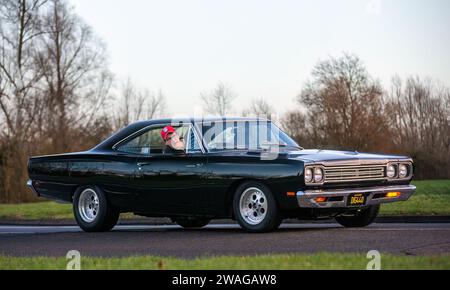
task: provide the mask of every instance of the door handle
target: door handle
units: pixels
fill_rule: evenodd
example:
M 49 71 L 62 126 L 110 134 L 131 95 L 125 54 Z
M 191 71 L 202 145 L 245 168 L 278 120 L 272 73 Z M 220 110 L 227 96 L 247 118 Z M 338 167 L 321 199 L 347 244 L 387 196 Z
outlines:
M 145 162 L 141 163 L 137 163 L 137 166 L 140 167 L 151 165 L 151 163 Z
M 188 168 L 196 168 L 204 166 L 203 165 L 203 163 L 199 163 L 195 164 L 191 164 L 185 166 Z

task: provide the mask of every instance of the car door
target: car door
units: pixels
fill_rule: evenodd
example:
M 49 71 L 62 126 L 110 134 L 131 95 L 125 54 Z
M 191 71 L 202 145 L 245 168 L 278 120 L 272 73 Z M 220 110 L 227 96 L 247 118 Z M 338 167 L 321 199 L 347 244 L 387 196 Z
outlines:
M 71 173 L 72 178 L 83 171 L 95 175 L 95 183 L 101 185 L 103 190 L 108 194 L 109 201 L 113 204 L 126 209 L 135 207 L 137 199 L 137 194 L 134 189 L 132 182 L 135 170 L 137 157 L 136 154 L 123 152 L 113 151 L 110 155 L 100 156 L 103 158 L 94 162 L 72 162 L 71 165 L 72 172 Z
M 184 137 L 186 145 L 186 150 L 183 154 L 173 153 L 162 153 L 162 146 L 163 144 L 160 135 L 161 130 L 166 125 L 161 125 L 151 129 L 148 134 L 150 135 L 150 143 L 149 154 L 140 155 L 137 159 L 135 176 L 133 182 L 136 187 L 139 194 L 140 207 L 142 211 L 149 213 L 161 215 L 187 215 L 203 214 L 205 210 L 206 201 L 204 188 L 206 180 L 206 157 L 199 142 L 192 125 L 184 125 L 174 128 L 180 135 Z

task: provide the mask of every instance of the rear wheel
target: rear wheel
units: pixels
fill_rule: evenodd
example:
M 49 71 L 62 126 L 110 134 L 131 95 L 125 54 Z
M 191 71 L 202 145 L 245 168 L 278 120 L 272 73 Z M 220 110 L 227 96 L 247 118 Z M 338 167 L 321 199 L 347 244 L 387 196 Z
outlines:
M 121 213 L 109 203 L 103 191 L 99 188 L 95 186 L 91 186 L 78 189 L 74 196 L 73 205 L 73 211 L 77 223 L 84 232 L 102 232 L 111 230 L 116 224 Z
M 201 228 L 209 224 L 210 222 L 210 220 L 208 219 L 194 218 L 174 218 L 171 220 L 184 228 Z
M 338 223 L 345 227 L 354 228 L 361 227 L 365 227 L 373 223 L 378 215 L 380 207 L 380 205 L 374 205 L 376 206 L 371 206 L 366 209 L 364 209 L 351 216 L 340 216 L 335 218 Z
M 256 233 L 272 231 L 277 229 L 281 223 L 282 220 L 274 197 L 270 190 L 263 184 L 259 182 L 252 182 L 244 182 L 237 190 L 233 200 L 233 207 L 234 215 L 242 228 L 249 232 L 254 232 Z

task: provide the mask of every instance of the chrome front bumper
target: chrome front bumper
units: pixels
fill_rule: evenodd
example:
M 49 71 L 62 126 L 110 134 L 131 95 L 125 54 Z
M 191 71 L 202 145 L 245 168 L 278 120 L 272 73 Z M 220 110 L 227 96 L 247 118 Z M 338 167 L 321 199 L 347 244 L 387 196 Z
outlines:
M 389 186 L 365 188 L 343 189 L 306 190 L 297 192 L 297 197 L 298 203 L 301 208 L 357 208 L 362 206 L 348 206 L 348 200 L 350 195 L 359 193 L 366 195 L 366 202 L 365 206 L 375 205 L 383 203 L 387 203 L 408 200 L 416 190 L 416 186 L 412 185 L 402 185 L 400 186 Z M 385 197 L 385 195 L 390 192 L 399 192 L 401 196 L 395 197 Z M 322 202 L 318 202 L 315 200 L 319 197 L 324 197 L 328 201 Z

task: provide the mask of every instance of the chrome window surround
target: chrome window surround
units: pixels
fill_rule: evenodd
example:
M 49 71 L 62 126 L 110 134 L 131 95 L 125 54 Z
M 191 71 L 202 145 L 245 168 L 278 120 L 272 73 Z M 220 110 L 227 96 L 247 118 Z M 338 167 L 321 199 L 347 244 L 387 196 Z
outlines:
M 324 164 L 306 164 L 304 169 L 311 168 L 313 171 L 313 181 L 307 183 L 305 179 L 305 185 L 310 186 L 318 186 L 328 184 L 363 181 L 379 181 L 383 180 L 388 181 L 401 181 L 410 180 L 413 175 L 413 163 L 410 161 L 391 161 L 377 164 L 376 163 L 358 164 L 335 165 L 331 162 Z M 328 179 L 327 176 L 327 170 L 337 169 L 350 170 L 354 169 L 354 178 L 350 172 L 344 173 L 342 180 L 335 179 L 330 181 L 330 174 L 328 171 Z M 314 182 L 314 168 L 322 168 L 324 176 L 321 182 Z M 399 174 L 398 169 L 401 164 L 407 165 L 408 171 L 408 175 L 404 178 L 399 178 L 398 174 Z M 396 168 L 396 176 L 393 178 L 388 178 L 386 173 L 388 165 L 394 165 Z M 362 174 L 359 172 L 361 171 L 365 172 Z M 347 178 L 344 176 L 347 175 Z M 369 175 L 373 174 L 373 176 Z M 358 176 L 363 175 L 365 176 Z

